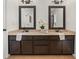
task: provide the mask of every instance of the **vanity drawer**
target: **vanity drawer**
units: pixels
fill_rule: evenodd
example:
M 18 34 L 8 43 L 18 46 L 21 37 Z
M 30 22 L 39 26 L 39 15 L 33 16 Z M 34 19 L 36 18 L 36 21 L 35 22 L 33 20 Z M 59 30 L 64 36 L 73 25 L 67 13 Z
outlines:
M 34 46 L 34 54 L 48 54 L 48 46 Z
M 63 41 L 63 48 L 62 46 L 63 50 L 63 54 L 73 54 L 74 52 L 74 42 L 72 41 Z
M 50 41 L 50 43 L 49 47 L 50 45 L 49 50 L 49 54 L 61 54 L 62 52 L 61 53 L 62 49 L 62 41 Z
M 21 44 L 21 50 L 22 54 L 32 54 L 32 41 L 22 41 Z
M 8 38 L 9 41 L 16 41 L 16 36 L 14 35 L 9 35 Z
M 32 38 L 34 39 L 32 40 L 39 40 L 37 41 L 44 40 L 44 41 L 49 39 L 48 38 L 47 36 L 36 36 Z
M 9 46 L 8 47 L 10 55 L 11 54 L 20 54 L 20 42 L 16 41 L 9 41 Z
M 55 35 L 57 36 L 54 35 L 52 36 L 48 36 L 48 40 L 59 40 L 59 36 Z
M 75 40 L 75 35 L 66 35 L 65 38 L 65 40 Z
M 23 35 L 22 38 L 23 41 L 27 41 L 28 39 L 28 41 L 32 40 L 32 36 L 29 36 Z
M 43 46 L 48 45 L 49 41 L 33 41 L 33 45 L 38 46 Z

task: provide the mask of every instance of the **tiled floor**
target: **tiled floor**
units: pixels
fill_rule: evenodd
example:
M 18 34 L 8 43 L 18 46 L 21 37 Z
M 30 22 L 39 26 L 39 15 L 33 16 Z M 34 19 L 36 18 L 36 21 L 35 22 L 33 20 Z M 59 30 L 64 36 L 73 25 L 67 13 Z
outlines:
M 76 59 L 71 55 L 13 55 L 8 58 L 9 59 Z

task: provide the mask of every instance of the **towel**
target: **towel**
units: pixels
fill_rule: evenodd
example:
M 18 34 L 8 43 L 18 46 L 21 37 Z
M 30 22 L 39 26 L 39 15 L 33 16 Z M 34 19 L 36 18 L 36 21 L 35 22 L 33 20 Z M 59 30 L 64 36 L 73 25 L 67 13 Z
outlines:
M 60 40 L 65 40 L 65 36 L 64 33 L 59 33 L 59 36 Z
M 24 33 L 18 33 L 16 36 L 16 41 L 21 41 L 22 39 L 22 34 Z

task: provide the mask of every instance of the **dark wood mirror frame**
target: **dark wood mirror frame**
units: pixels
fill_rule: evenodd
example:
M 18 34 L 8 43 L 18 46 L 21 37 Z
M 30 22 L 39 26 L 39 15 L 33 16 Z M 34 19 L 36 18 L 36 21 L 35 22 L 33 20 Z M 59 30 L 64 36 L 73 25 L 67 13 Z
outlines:
M 19 29 L 36 29 L 36 6 L 19 6 Z M 33 15 L 34 20 L 33 27 L 21 27 L 21 8 L 33 8 L 34 9 L 33 11 L 34 17 Z
M 61 29 L 65 29 L 65 6 L 49 6 L 49 11 L 48 9 L 49 13 L 49 19 L 48 17 L 49 21 L 48 19 L 49 23 L 49 29 Z M 57 28 L 53 27 L 51 28 L 51 20 L 50 16 L 51 12 L 51 8 L 63 8 L 63 27 L 55 27 Z

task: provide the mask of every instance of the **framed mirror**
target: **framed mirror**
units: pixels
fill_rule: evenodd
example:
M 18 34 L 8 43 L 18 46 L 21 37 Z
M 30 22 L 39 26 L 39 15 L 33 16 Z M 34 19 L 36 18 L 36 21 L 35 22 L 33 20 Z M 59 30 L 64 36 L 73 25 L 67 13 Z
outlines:
M 49 6 L 49 29 L 65 29 L 65 6 Z
M 19 6 L 19 29 L 36 29 L 36 7 L 34 6 Z

